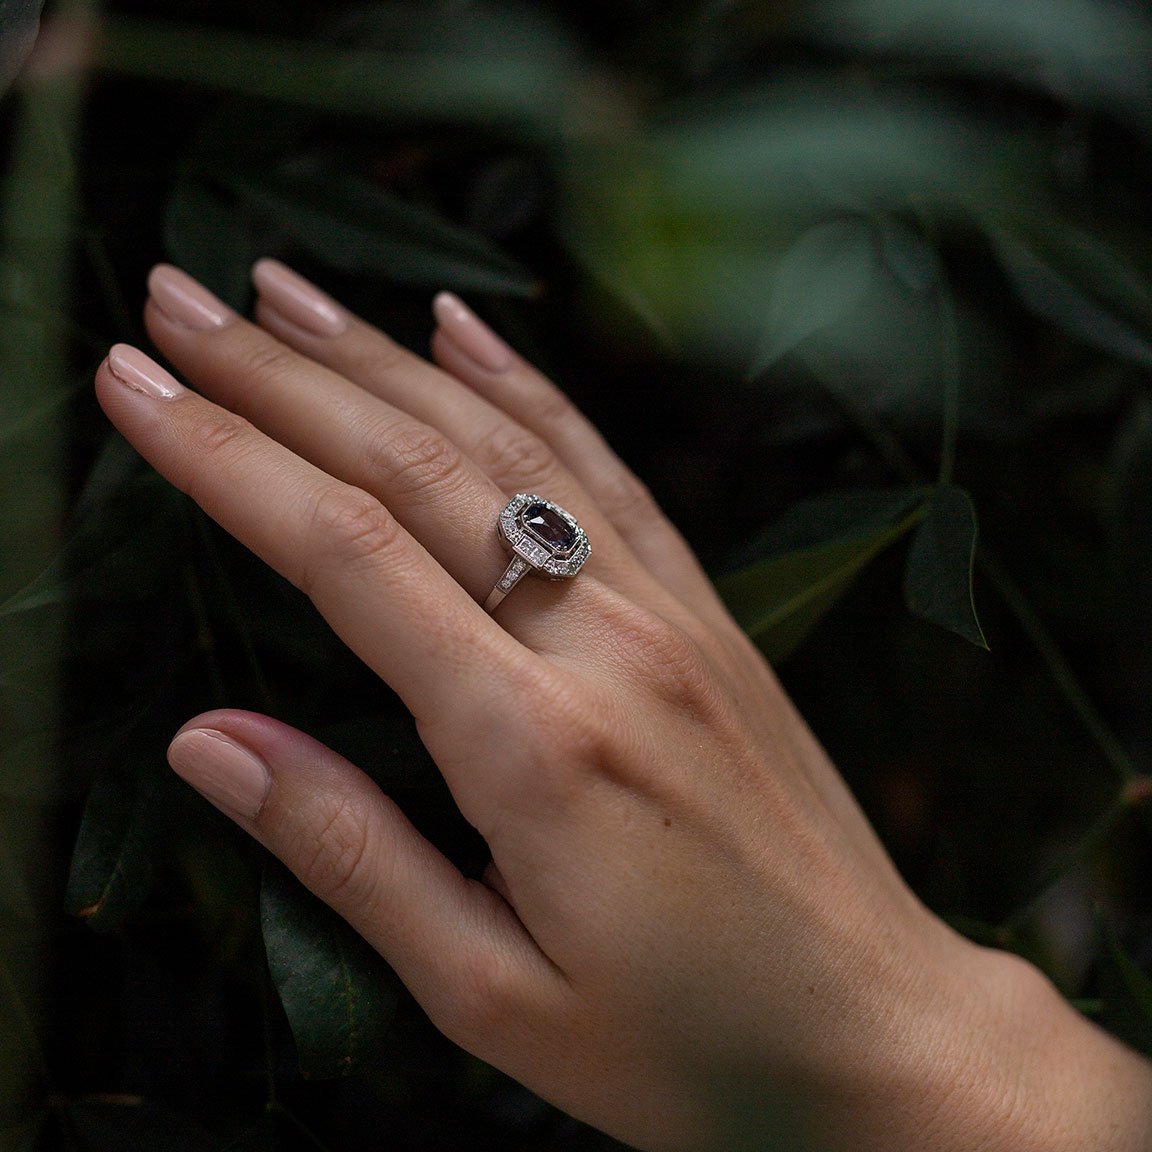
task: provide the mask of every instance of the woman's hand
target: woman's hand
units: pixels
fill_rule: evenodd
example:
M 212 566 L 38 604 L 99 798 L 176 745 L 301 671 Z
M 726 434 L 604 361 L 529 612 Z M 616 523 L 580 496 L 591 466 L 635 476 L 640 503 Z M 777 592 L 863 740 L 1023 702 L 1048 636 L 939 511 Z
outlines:
M 854 1149 L 1137 1149 L 1148 1136 L 1152 1078 L 1145 1063 L 1079 1019 L 1026 964 L 970 946 L 929 914 L 905 887 L 840 779 L 760 656 L 729 617 L 690 551 L 638 482 L 565 398 L 449 295 L 436 300 L 435 367 L 408 353 L 274 261 L 257 265 L 258 327 L 243 320 L 174 268 L 155 269 L 145 319 L 156 346 L 202 394 L 189 391 L 138 351 L 118 346 L 97 374 L 99 398 L 110 418 L 152 464 L 251 549 L 308 594 L 342 639 L 404 699 L 463 813 L 489 844 L 493 861 L 482 882 L 465 879 L 356 768 L 308 737 L 266 717 L 226 710 L 191 720 L 170 747 L 172 767 L 281 859 L 383 954 L 445 1034 L 572 1114 L 642 1149 L 766 1148 L 783 1115 L 801 1115 L 811 1147 Z M 573 582 L 524 579 L 491 616 L 480 607 L 509 563 L 494 526 L 510 494 L 533 491 L 571 511 L 589 535 L 595 554 Z

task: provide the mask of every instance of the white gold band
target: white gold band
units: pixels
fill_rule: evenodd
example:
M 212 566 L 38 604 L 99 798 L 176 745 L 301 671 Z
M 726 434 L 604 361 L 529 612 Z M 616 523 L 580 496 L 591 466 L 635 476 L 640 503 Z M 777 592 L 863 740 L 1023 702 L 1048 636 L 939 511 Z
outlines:
M 521 493 L 512 498 L 499 517 L 497 531 L 503 545 L 512 555 L 511 561 L 482 606 L 491 613 L 523 577 L 530 572 L 552 580 L 570 579 L 576 575 L 591 554 L 591 547 L 586 535 L 574 518 L 562 508 L 534 494 Z
M 531 568 L 528 562 L 518 556 L 513 558 L 504 573 L 487 598 L 483 606 L 485 611 L 491 613 Z

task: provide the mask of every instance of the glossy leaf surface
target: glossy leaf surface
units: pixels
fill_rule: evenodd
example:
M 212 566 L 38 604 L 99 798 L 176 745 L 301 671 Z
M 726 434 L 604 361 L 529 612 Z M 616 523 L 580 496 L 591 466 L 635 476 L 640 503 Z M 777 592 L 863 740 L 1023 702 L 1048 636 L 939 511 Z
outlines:
M 158 796 L 152 775 L 146 771 L 115 767 L 98 776 L 90 791 L 72 858 L 65 903 L 68 912 L 85 920 L 94 930 L 113 931 L 143 902 L 151 887 L 153 872 L 152 856 L 158 829 Z
M 227 182 L 240 200 L 262 213 L 312 255 L 340 272 L 384 276 L 399 282 L 517 295 L 531 295 L 537 286 L 533 276 L 481 236 L 449 223 L 431 210 L 405 201 L 367 180 L 331 166 L 261 177 L 236 175 Z
M 391 974 L 379 956 L 338 916 L 309 893 L 280 865 L 267 865 L 260 894 L 261 923 L 270 972 L 295 1037 L 301 1071 L 305 1076 L 319 1078 L 349 1075 L 372 1066 L 382 1056 L 395 1003 Z
M 927 514 L 914 535 L 907 560 L 904 585 L 906 601 L 912 612 L 955 633 L 982 648 L 988 647 L 975 608 L 972 585 L 977 535 L 976 512 L 967 493 L 958 487 L 947 485 L 936 490 L 928 506 Z
M 908 532 L 923 515 L 919 490 L 899 490 L 889 493 L 852 493 L 798 505 L 751 550 L 769 554 L 718 580 L 718 588 L 740 625 L 757 641 L 771 660 L 784 660 L 845 593 L 859 574 L 874 558 Z

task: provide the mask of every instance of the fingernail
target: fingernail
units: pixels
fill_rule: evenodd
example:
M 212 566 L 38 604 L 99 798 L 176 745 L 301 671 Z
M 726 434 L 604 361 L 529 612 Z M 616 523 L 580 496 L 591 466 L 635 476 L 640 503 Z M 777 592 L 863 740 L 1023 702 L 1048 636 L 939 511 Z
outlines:
M 278 261 L 265 259 L 255 263 L 252 274 L 253 282 L 263 303 L 270 307 L 284 318 L 313 336 L 332 337 L 342 334 L 348 327 L 347 315 L 342 308 L 308 281 Z
M 168 372 L 143 352 L 129 345 L 117 344 L 109 352 L 106 363 L 112 375 L 123 384 L 131 389 L 154 399 L 172 400 L 187 390 Z
M 485 324 L 454 294 L 447 292 L 440 292 L 433 301 L 433 311 L 441 329 L 461 351 L 483 369 L 492 372 L 503 372 L 511 367 L 515 357 L 510 347 Z
M 165 316 L 180 326 L 197 331 L 207 331 L 225 326 L 237 314 L 189 275 L 171 265 L 158 265 L 150 273 L 148 283 L 151 299 Z
M 271 785 L 271 772 L 262 759 L 221 732 L 210 729 L 191 729 L 178 735 L 168 748 L 168 763 L 178 775 L 209 800 L 248 819 L 255 819 L 264 805 Z

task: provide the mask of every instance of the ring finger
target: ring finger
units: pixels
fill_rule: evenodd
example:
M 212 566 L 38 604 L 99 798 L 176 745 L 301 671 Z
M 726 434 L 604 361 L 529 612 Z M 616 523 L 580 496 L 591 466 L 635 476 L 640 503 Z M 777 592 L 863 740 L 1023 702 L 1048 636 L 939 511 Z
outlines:
M 174 267 L 154 270 L 146 317 L 150 334 L 168 358 L 210 397 L 251 420 L 264 431 L 333 476 L 374 494 L 476 600 L 483 602 L 508 562 L 493 527 L 507 497 L 494 480 L 450 436 L 290 349 L 259 328 L 246 322 Z M 591 572 L 630 596 L 648 595 L 650 579 L 560 465 L 541 459 L 538 471 L 552 479 L 543 494 L 577 513 L 595 543 Z M 557 635 L 555 613 L 576 613 L 587 622 L 596 583 L 585 580 L 564 591 L 542 581 L 530 581 L 500 613 L 502 624 L 532 647 L 546 651 L 548 635 Z M 546 626 L 540 612 L 547 606 L 551 620 Z

